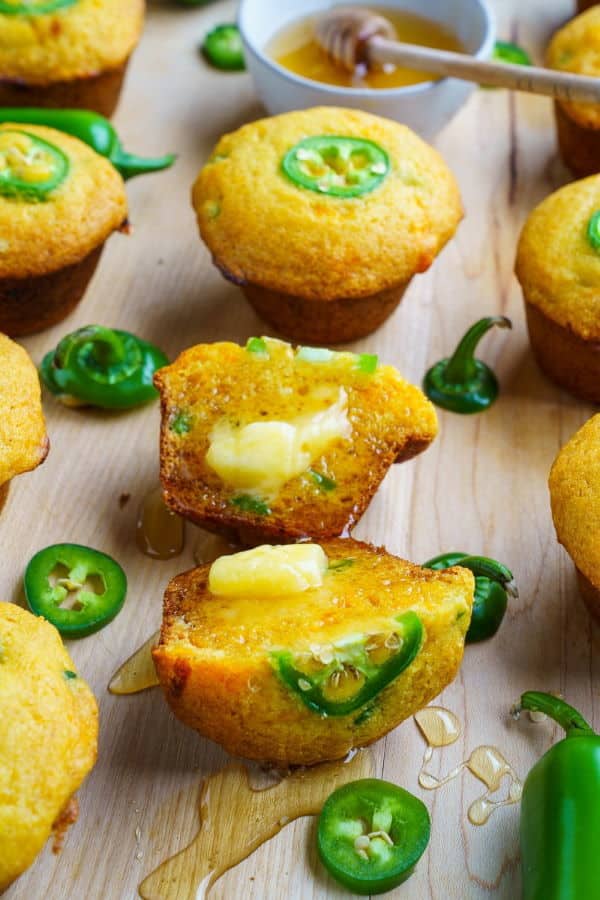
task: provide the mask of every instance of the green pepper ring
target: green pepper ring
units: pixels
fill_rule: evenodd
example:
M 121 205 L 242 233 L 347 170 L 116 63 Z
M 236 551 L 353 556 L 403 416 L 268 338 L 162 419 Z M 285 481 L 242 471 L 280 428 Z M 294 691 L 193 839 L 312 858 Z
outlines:
M 337 881 L 359 895 L 378 894 L 391 890 L 409 878 L 429 843 L 431 824 L 428 810 L 420 799 L 396 785 L 379 779 L 363 779 L 342 786 L 332 793 L 325 803 L 319 817 L 317 829 L 317 845 L 320 858 L 326 868 Z M 362 839 L 368 849 L 361 854 L 356 841 Z M 379 838 L 380 844 L 376 849 L 372 847 L 371 840 Z
M 600 251 L 600 210 L 596 210 L 590 218 L 588 223 L 586 233 L 589 243 L 594 250 Z
M 218 69 L 228 71 L 242 71 L 246 69 L 241 36 L 238 27 L 232 23 L 216 25 L 205 37 L 201 46 L 202 53 L 209 63 Z
M 17 128 L 1 132 L 3 135 L 10 134 L 24 135 L 51 156 L 54 169 L 54 174 L 44 182 L 32 183 L 22 180 L 11 175 L 10 167 L 0 172 L 0 195 L 7 197 L 21 197 L 34 201 L 44 201 L 50 193 L 63 183 L 68 174 L 70 167 L 70 161 L 66 154 L 57 146 L 25 130 Z
M 48 620 L 66 638 L 81 638 L 93 633 L 108 624 L 120 611 L 124 603 L 127 590 L 127 578 L 121 566 L 109 555 L 82 545 L 64 543 L 49 546 L 36 553 L 28 563 L 24 576 L 24 586 L 27 603 L 31 612 Z M 71 588 L 58 585 L 52 586 L 48 578 L 59 563 L 69 570 L 68 580 L 74 582 L 80 587 L 90 575 L 100 576 L 105 588 L 103 593 L 98 594 L 81 590 L 78 599 L 82 607 L 69 609 L 60 606 Z
M 305 138 L 288 150 L 281 163 L 282 171 L 293 184 L 326 196 L 341 198 L 354 198 L 371 192 L 378 188 L 388 175 L 391 169 L 389 154 L 379 144 L 367 139 L 335 135 L 320 135 Z M 350 163 L 355 153 L 366 159 L 367 165 L 357 169 L 351 167 L 349 172 L 344 173 L 346 183 L 336 183 L 334 179 L 343 177 L 327 159 L 334 160 L 341 159 L 343 163 Z M 301 164 L 311 161 L 326 167 L 329 171 L 319 175 L 308 174 Z M 357 180 L 353 182 L 346 179 L 351 176 Z
M 10 15 L 31 16 L 43 15 L 64 8 L 74 5 L 79 0 L 33 0 L 33 2 L 10 3 L 5 0 L 0 0 L 0 14 Z

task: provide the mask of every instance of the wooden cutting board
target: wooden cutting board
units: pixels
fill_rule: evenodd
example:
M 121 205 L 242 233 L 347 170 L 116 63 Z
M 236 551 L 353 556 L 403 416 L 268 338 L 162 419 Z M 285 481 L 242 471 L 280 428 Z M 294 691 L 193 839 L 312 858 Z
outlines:
M 434 755 L 430 768 L 444 775 L 480 744 L 497 744 L 521 777 L 558 735 L 549 723 L 512 722 L 508 709 L 524 689 L 558 690 L 600 726 L 598 637 L 578 597 L 572 565 L 555 541 L 546 486 L 549 467 L 560 446 L 593 411 L 547 384 L 533 363 L 527 342 L 520 291 L 512 273 L 516 239 L 529 209 L 568 178 L 556 159 L 551 103 L 546 100 L 481 89 L 436 141 L 461 184 L 467 215 L 456 236 L 429 273 L 415 279 L 399 310 L 379 333 L 355 347 L 376 352 L 417 383 L 430 363 L 447 354 L 471 321 L 492 312 L 511 316 L 515 330 L 489 335 L 480 351 L 499 373 L 503 393 L 492 411 L 472 418 L 440 413 L 441 435 L 426 454 L 391 471 L 355 534 L 415 561 L 456 548 L 497 557 L 514 569 L 521 592 L 494 641 L 468 647 L 461 673 L 438 701 L 455 712 L 465 729 L 459 741 Z M 49 397 L 44 398 L 52 449 L 45 465 L 14 483 L 0 522 L 0 597 L 19 602 L 23 567 L 37 549 L 57 541 L 73 541 L 99 547 L 118 558 L 128 572 L 131 588 L 124 610 L 108 628 L 69 647 L 80 670 L 94 688 L 101 710 L 99 762 L 80 792 L 81 814 L 59 857 L 46 848 L 34 866 L 7 893 L 8 900 L 134 900 L 141 879 L 193 837 L 198 823 L 198 789 L 202 778 L 226 763 L 225 753 L 175 722 L 157 690 L 124 699 L 106 693 L 111 673 L 159 626 L 163 588 L 172 575 L 191 566 L 195 529 L 188 528 L 185 553 L 169 562 L 152 561 L 137 550 L 134 532 L 139 503 L 157 483 L 158 405 L 121 415 L 63 409 Z M 162 346 L 172 356 L 194 342 L 245 338 L 265 330 L 236 288 L 221 280 L 199 240 L 189 200 L 191 182 L 220 135 L 262 114 L 248 76 L 210 71 L 196 53 L 199 40 L 213 23 L 233 20 L 235 5 L 227 0 L 196 10 L 151 3 L 144 37 L 133 62 L 116 123 L 129 150 L 152 154 L 176 149 L 180 160 L 172 171 L 128 184 L 133 235 L 113 237 L 83 303 L 67 323 L 24 342 L 36 361 L 68 330 L 92 322 L 129 329 Z M 434 818 L 431 844 L 415 875 L 393 895 L 410 900 L 511 900 L 518 895 L 518 804 L 496 811 L 486 827 L 474 828 L 465 817 L 469 803 L 482 792 L 482 785 L 467 772 L 438 792 L 424 793 L 416 783 L 425 744 L 413 721 L 408 721 L 375 746 L 378 773 L 423 796 Z M 346 897 L 317 865 L 312 821 L 300 819 L 215 884 L 211 898 L 266 900 Z M 539 58 L 550 33 L 571 13 L 571 0 L 495 0 L 499 36 L 521 42 Z

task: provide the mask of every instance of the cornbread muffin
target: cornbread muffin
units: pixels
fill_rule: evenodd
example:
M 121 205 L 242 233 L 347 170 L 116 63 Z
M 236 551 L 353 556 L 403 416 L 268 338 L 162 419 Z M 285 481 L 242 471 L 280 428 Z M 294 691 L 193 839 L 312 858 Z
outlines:
M 374 331 L 395 309 L 414 274 L 426 271 L 456 229 L 463 212 L 456 182 L 438 153 L 403 125 L 356 110 L 326 107 L 294 112 L 254 122 L 222 138 L 194 184 L 192 197 L 201 233 L 221 274 L 241 287 L 258 314 L 289 339 L 327 344 L 352 340 Z
M 12 336 L 28 334 L 44 329 L 62 320 L 79 302 L 98 263 L 105 240 L 127 220 L 127 203 L 123 180 L 111 163 L 79 140 L 56 130 L 40 126 L 4 124 L 0 126 L 0 330 Z
M 0 893 L 31 865 L 54 830 L 60 834 L 76 817 L 77 810 L 73 796 L 95 763 L 97 748 L 98 718 L 96 702 L 86 683 L 76 675 L 73 663 L 54 626 L 13 604 L 0 603 L 0 781 Z
M 566 103 L 555 101 L 555 114 L 559 148 L 563 161 L 578 178 L 600 172 L 600 106 L 580 103 Z M 582 75 L 600 77 L 600 5 L 595 5 L 569 22 L 554 35 L 546 54 L 546 65 L 550 68 Z
M 306 536 L 328 538 L 347 533 L 359 520 L 392 463 L 406 460 L 426 449 L 438 431 L 434 408 L 418 388 L 405 382 L 392 366 L 379 366 L 377 357 L 303 347 L 294 349 L 291 345 L 271 338 L 251 338 L 245 348 L 233 343 L 200 344 L 184 352 L 173 364 L 157 371 L 154 381 L 161 394 L 161 480 L 166 504 L 174 511 L 207 528 L 219 530 L 244 543 L 289 541 Z
M 312 764 L 345 756 L 352 749 L 377 740 L 430 701 L 456 677 L 473 606 L 474 578 L 469 571 L 457 567 L 440 572 L 423 569 L 367 544 L 348 539 L 314 544 L 263 546 L 217 560 L 174 578 L 166 589 L 161 639 L 152 656 L 168 703 L 181 721 L 222 745 L 230 754 L 282 764 Z
M 531 346 L 540 368 L 553 381 L 584 400 L 600 403 L 600 239 L 596 235 L 599 218 L 594 215 L 600 208 L 600 176 L 593 176 L 566 186 L 549 196 L 530 214 L 521 234 L 517 250 L 516 273 L 523 290 Z
M 37 370 L 24 349 L 0 333 L 0 510 L 5 500 L 10 480 L 17 475 L 34 469 L 43 462 L 48 452 L 49 446 L 42 410 L 40 386 Z
M 560 451 L 551 469 L 549 483 L 552 513 L 558 540 L 563 545 L 575 564 L 581 594 L 591 614 L 600 622 L 600 414 L 591 418 L 570 440 Z
M 144 0 L 4 0 L 0 5 L 0 105 L 93 109 L 109 117 L 116 108 L 128 61 L 141 35 L 144 17 Z

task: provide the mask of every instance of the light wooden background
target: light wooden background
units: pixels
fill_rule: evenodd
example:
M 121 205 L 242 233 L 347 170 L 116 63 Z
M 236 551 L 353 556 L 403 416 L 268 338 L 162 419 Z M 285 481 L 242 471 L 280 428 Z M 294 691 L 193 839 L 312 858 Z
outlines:
M 571 563 L 554 541 L 546 485 L 548 470 L 559 447 L 592 412 L 545 382 L 532 362 L 526 338 L 520 293 L 512 271 L 517 234 L 530 208 L 567 178 L 556 160 L 550 101 L 479 90 L 436 142 L 461 183 L 467 215 L 456 237 L 427 275 L 416 278 L 401 307 L 382 330 L 356 348 L 374 350 L 417 383 L 429 364 L 447 353 L 471 321 L 489 312 L 511 315 L 515 328 L 488 336 L 481 353 L 494 364 L 502 382 L 502 397 L 489 413 L 471 418 L 441 413 L 441 435 L 426 455 L 392 470 L 356 533 L 416 562 L 453 548 L 495 556 L 514 568 L 521 590 L 495 640 L 468 648 L 460 677 L 440 698 L 466 724 L 463 739 L 434 758 L 434 767 L 445 773 L 480 743 L 496 743 L 522 776 L 557 735 L 549 724 L 512 723 L 506 713 L 523 689 L 540 688 L 562 692 L 599 726 L 597 636 L 578 598 Z M 48 397 L 45 403 L 52 448 L 45 466 L 15 482 L 0 522 L 0 597 L 19 601 L 23 568 L 35 551 L 55 541 L 76 541 L 101 548 L 118 558 L 129 573 L 130 591 L 124 610 L 110 627 L 70 647 L 79 669 L 95 689 L 101 708 L 100 761 L 80 793 L 81 815 L 58 858 L 47 850 L 7 894 L 8 900 L 133 900 L 142 877 L 189 841 L 196 829 L 198 782 L 225 762 L 223 752 L 174 721 L 157 690 L 129 698 L 110 697 L 105 688 L 113 671 L 160 623 L 162 590 L 170 577 L 192 565 L 192 528 L 184 555 L 167 563 L 151 561 L 136 550 L 134 531 L 138 503 L 157 482 L 158 406 L 120 415 L 64 410 Z M 219 277 L 199 241 L 189 202 L 189 186 L 219 135 L 261 114 L 248 76 L 209 71 L 197 56 L 196 45 L 210 25 L 232 19 L 235 5 L 227 0 L 191 12 L 165 3 L 150 7 L 146 32 L 132 66 L 117 122 L 129 150 L 149 153 L 177 150 L 181 157 L 171 172 L 134 181 L 128 186 L 134 234 L 113 237 L 83 304 L 66 324 L 24 342 L 37 362 L 67 329 L 93 322 L 131 329 L 174 353 L 195 342 L 246 338 L 262 328 L 239 292 Z M 380 773 L 423 796 L 433 815 L 433 840 L 414 877 L 394 894 L 407 900 L 512 900 L 518 893 L 518 806 L 500 810 L 483 829 L 466 821 L 466 808 L 483 787 L 468 774 L 433 795 L 421 792 L 416 781 L 424 744 L 411 720 L 376 746 Z M 290 826 L 215 886 L 212 898 L 267 900 L 345 897 L 316 864 L 312 821 L 304 820 Z M 522 42 L 538 57 L 550 33 L 571 11 L 570 0 L 495 0 L 500 36 Z M 123 492 L 131 493 L 131 502 L 121 511 L 118 501 Z

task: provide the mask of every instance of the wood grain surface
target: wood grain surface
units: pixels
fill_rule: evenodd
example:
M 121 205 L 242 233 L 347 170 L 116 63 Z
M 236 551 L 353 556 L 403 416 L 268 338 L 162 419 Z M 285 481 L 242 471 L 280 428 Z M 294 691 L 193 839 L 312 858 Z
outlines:
M 512 722 L 508 709 L 525 688 L 560 691 L 600 727 L 598 635 L 578 597 L 572 564 L 556 543 L 549 510 L 546 475 L 557 450 L 592 411 L 545 382 L 533 363 L 526 336 L 520 291 L 512 273 L 517 234 L 530 208 L 569 177 L 557 161 L 550 101 L 481 89 L 436 141 L 460 183 L 467 213 L 457 235 L 428 273 L 415 279 L 399 310 L 374 337 L 355 346 L 377 352 L 417 383 L 428 365 L 447 353 L 472 320 L 491 312 L 511 315 L 515 330 L 488 335 L 480 351 L 500 375 L 502 395 L 490 412 L 470 418 L 441 413 L 441 436 L 424 456 L 392 470 L 355 534 L 417 562 L 448 548 L 493 555 L 514 569 L 521 591 L 494 641 L 468 647 L 460 676 L 438 701 L 455 712 L 465 727 L 459 742 L 435 754 L 430 769 L 446 773 L 481 743 L 496 743 L 522 777 L 558 734 L 548 723 Z M 226 763 L 225 753 L 175 722 L 157 689 L 129 698 L 112 697 L 105 689 L 113 672 L 160 624 L 162 592 L 169 578 L 191 565 L 195 530 L 188 526 L 185 554 L 168 562 L 153 561 L 137 551 L 134 533 L 138 504 L 157 483 L 158 405 L 124 414 L 68 410 L 44 398 L 52 448 L 44 466 L 14 482 L 0 521 L 0 597 L 20 603 L 23 566 L 39 548 L 60 540 L 90 544 L 116 556 L 127 570 L 131 586 L 124 610 L 108 628 L 69 646 L 78 667 L 95 691 L 101 710 L 99 762 L 80 792 L 81 815 L 58 857 L 47 847 L 32 868 L 6 894 L 7 900 L 133 900 L 143 877 L 192 838 L 198 823 L 197 800 L 201 778 Z M 197 55 L 197 43 L 211 24 L 233 19 L 234 4 L 226 0 L 195 11 L 164 4 L 150 5 L 146 31 L 132 65 L 116 122 L 128 149 L 148 154 L 177 150 L 180 159 L 172 171 L 128 184 L 133 235 L 114 235 L 82 305 L 66 323 L 24 342 L 37 362 L 67 329 L 93 322 L 129 329 L 162 346 L 171 356 L 195 342 L 245 338 L 264 330 L 239 291 L 221 279 L 199 241 L 189 200 L 190 184 L 220 134 L 262 114 L 248 76 L 210 71 Z M 423 796 L 433 816 L 432 842 L 415 875 L 392 895 L 407 900 L 511 900 L 518 895 L 518 805 L 499 810 L 485 827 L 475 828 L 466 819 L 467 806 L 483 788 L 468 772 L 435 794 L 422 792 L 416 781 L 425 745 L 413 721 L 408 721 L 374 747 L 380 774 Z M 313 820 L 303 819 L 289 826 L 215 885 L 210 898 L 260 900 L 341 898 L 347 896 L 325 876 L 316 859 Z M 538 59 L 551 32 L 571 14 L 571 0 L 495 0 L 499 37 L 520 41 Z M 118 499 L 125 493 L 132 497 L 122 509 Z

